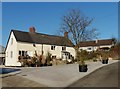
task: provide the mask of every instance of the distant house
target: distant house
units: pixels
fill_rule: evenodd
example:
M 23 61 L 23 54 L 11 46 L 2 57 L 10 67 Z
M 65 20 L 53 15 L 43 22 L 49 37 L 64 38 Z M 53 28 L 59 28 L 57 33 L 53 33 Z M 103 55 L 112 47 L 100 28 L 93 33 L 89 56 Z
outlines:
M 3 64 L 4 64 L 5 56 L 5 47 L 4 47 L 0 45 L 0 65 Z
M 7 44 L 5 52 L 6 52 L 6 56 L 5 65 L 8 66 L 21 66 L 21 62 L 20 64 L 18 57 L 21 56 L 30 55 L 28 56 L 33 57 L 36 52 L 39 55 L 43 54 L 45 57 L 48 52 L 50 52 L 51 53 L 53 58 L 57 58 L 57 59 L 61 58 L 63 60 L 73 60 L 71 59 L 75 58 L 75 51 L 73 47 L 74 46 L 70 40 L 68 38 L 68 33 L 66 32 L 64 33 L 64 37 L 60 36 L 50 35 L 38 33 L 36 32 L 34 27 L 30 27 L 32 28 L 29 28 L 29 32 L 20 31 L 16 30 L 11 30 Z
M 103 40 L 98 40 L 90 41 L 80 42 L 79 45 L 79 49 L 81 50 L 85 50 L 89 52 L 94 51 L 98 50 L 96 49 L 109 50 L 113 45 L 114 47 L 114 40 L 112 39 L 105 39 Z

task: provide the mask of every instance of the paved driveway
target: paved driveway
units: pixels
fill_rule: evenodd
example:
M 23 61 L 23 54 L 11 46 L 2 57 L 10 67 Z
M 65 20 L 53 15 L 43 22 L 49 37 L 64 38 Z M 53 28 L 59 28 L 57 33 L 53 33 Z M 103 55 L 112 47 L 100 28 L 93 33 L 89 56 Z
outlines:
M 35 85 L 36 86 L 42 87 L 46 86 L 51 87 L 66 87 L 72 84 L 78 80 L 82 78 L 90 73 L 103 66 L 106 66 L 106 64 L 103 65 L 101 62 L 86 62 L 86 63 L 88 66 L 88 71 L 84 73 L 83 72 L 79 72 L 78 65 L 78 64 L 61 65 L 56 66 L 42 67 L 34 67 L 36 68 L 30 67 L 32 68 L 28 67 L 25 67 L 21 68 L 21 70 L 19 74 L 6 78 L 8 77 L 4 78 L 3 79 L 4 83 L 7 83 L 2 85 L 7 86 L 11 86 L 11 84 L 10 83 L 8 84 L 7 80 L 9 80 L 9 82 L 11 82 L 13 81 L 14 84 L 14 82 L 19 83 L 18 86 L 30 86 L 34 87 L 34 85 L 35 84 L 41 84 L 39 85 Z M 112 60 L 108 63 L 110 64 L 118 61 L 114 60 Z M 29 82 L 33 83 L 31 85 L 27 85 L 27 83 L 31 83 Z M 21 82 L 26 82 L 25 85 Z M 20 82 L 15 82 L 18 81 Z M 15 81 L 13 80 L 17 80 Z M 13 84 L 12 86 L 14 86 Z
M 79 69 L 78 64 L 61 65 L 57 66 L 44 67 L 28 68 L 20 69 L 22 70 L 20 74 L 18 75 L 21 76 L 22 76 L 31 80 L 47 86 L 52 87 L 64 87 L 68 86 L 81 78 L 82 78 L 90 73 L 103 66 L 106 66 L 106 64 L 102 64 L 101 62 L 86 62 L 88 66 L 88 71 L 84 73 L 83 72 L 79 72 Z M 114 62 L 115 62 L 117 61 L 112 61 L 112 60 L 108 63 L 110 64 Z

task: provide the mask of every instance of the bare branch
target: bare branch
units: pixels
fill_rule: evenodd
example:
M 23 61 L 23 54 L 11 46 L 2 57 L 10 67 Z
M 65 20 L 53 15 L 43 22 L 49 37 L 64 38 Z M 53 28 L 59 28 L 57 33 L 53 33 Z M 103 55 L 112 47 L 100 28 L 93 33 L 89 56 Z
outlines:
M 72 9 L 68 14 L 64 15 L 62 20 L 63 22 L 61 28 L 60 32 L 61 31 L 63 33 L 67 31 L 69 34 L 69 36 L 74 44 L 77 45 L 79 42 L 89 40 L 96 38 L 98 34 L 97 35 L 96 29 L 87 30 L 89 29 L 87 28 L 93 21 L 93 19 L 89 19 L 88 17 L 82 16 L 81 12 L 79 11 L 81 10 Z

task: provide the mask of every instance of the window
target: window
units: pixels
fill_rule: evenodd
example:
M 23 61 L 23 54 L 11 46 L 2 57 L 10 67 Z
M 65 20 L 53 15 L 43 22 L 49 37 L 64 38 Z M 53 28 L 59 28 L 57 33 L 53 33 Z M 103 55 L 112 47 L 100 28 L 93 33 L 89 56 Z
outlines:
M 55 46 L 51 46 L 51 50 L 55 50 Z
M 71 59 L 72 55 L 69 54 L 68 57 L 68 59 Z
M 33 43 L 33 46 L 36 47 L 35 43 Z
M 27 56 L 27 51 L 19 51 L 19 55 L 22 56 Z
M 25 52 L 26 51 L 22 51 L 22 56 L 24 56 Z
M 21 56 L 21 51 L 19 51 L 19 55 Z
M 52 59 L 55 59 L 56 57 L 57 56 L 52 56 Z
M 13 52 L 11 50 L 11 59 L 13 56 Z
M 92 48 L 87 48 L 88 50 L 92 50 Z
M 13 43 L 13 38 L 11 38 L 11 46 Z
M 62 46 L 62 50 L 66 50 L 66 49 L 65 45 L 63 48 Z

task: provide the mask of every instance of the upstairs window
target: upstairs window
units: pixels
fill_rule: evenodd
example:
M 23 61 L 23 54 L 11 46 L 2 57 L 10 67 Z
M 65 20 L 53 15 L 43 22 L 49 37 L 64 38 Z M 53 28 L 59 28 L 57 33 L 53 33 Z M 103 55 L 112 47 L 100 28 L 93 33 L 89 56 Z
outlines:
M 11 51 L 11 59 L 13 56 L 13 51 Z
M 51 50 L 55 50 L 55 46 L 51 46 Z
M 13 43 L 13 38 L 11 38 L 11 46 Z
M 65 45 L 63 48 L 62 46 L 62 50 L 66 50 L 66 49 Z

